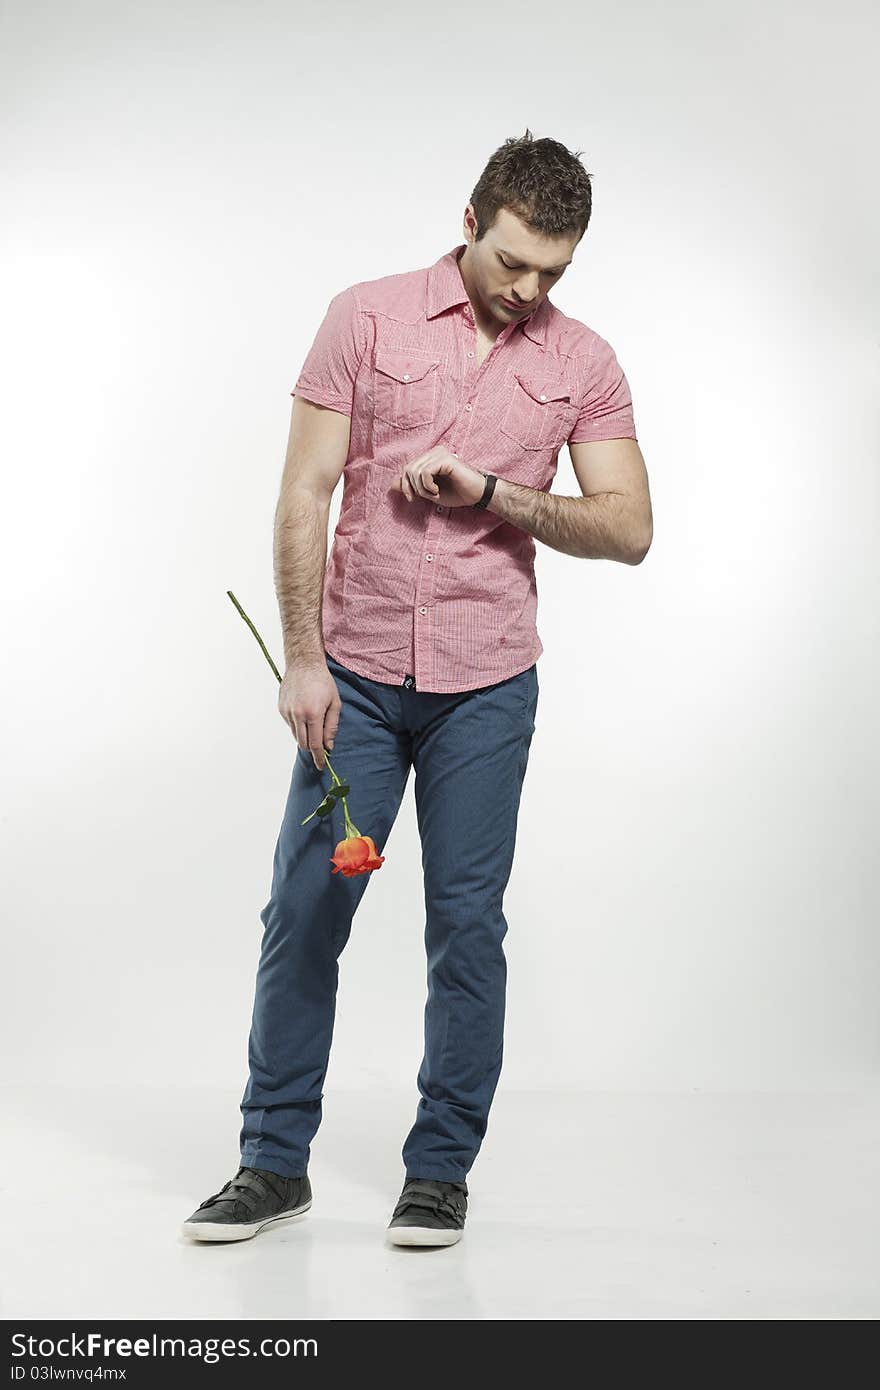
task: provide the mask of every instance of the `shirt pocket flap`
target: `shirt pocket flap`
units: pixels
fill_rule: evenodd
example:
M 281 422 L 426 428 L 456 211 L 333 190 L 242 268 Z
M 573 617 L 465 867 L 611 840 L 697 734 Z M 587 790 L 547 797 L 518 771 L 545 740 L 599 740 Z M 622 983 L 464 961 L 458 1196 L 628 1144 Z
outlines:
M 517 372 L 515 376 L 520 385 L 532 399 L 541 404 L 551 401 L 571 402 L 571 388 L 565 381 L 557 379 L 549 379 L 545 377 L 528 377 Z
M 400 382 L 407 383 L 420 380 L 439 365 L 439 359 L 416 354 L 404 349 L 391 349 L 383 346 L 377 353 L 375 361 L 376 369 Z

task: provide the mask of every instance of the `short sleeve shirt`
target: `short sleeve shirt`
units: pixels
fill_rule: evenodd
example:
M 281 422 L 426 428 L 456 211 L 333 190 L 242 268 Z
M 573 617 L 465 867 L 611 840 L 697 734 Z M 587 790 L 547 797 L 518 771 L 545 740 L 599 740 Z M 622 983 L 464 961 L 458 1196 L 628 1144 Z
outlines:
M 441 506 L 418 498 L 409 503 L 396 485 L 404 468 L 441 442 L 466 464 L 537 490 L 550 491 L 563 444 L 636 436 L 630 386 L 611 345 L 583 323 L 566 316 L 546 297 L 531 314 L 504 326 L 481 365 L 477 360 L 476 325 L 458 263 L 466 244 L 459 244 L 427 268 L 356 283 L 333 296 L 291 393 L 351 416 L 350 445 L 344 470 L 341 509 L 325 571 L 321 618 L 325 651 L 366 678 L 400 685 L 414 676 L 416 690 L 443 693 L 472 690 L 506 679 L 530 667 L 544 651 L 538 631 L 534 537 L 485 508 Z

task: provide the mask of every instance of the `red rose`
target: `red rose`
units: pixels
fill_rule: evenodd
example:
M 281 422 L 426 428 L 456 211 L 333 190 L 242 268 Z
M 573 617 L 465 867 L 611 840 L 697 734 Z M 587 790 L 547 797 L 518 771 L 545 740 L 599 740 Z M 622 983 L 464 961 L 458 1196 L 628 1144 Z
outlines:
M 338 843 L 330 862 L 334 864 L 333 873 L 341 872 L 346 876 L 368 873 L 381 867 L 385 857 L 379 855 L 374 840 L 369 836 L 357 835 L 348 837 Z

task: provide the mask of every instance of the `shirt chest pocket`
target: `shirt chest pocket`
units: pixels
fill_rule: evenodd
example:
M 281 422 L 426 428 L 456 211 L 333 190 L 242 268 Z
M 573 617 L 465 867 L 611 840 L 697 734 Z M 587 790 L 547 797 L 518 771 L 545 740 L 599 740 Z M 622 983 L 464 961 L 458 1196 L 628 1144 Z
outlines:
M 439 359 L 409 350 L 382 346 L 377 352 L 374 364 L 374 395 L 373 410 L 375 419 L 398 429 L 412 429 L 430 424 L 434 419 L 437 408 Z
M 577 412 L 568 383 L 559 379 L 514 373 L 512 392 L 500 425 L 501 431 L 526 449 L 535 450 L 555 449 L 564 441 L 573 425 Z

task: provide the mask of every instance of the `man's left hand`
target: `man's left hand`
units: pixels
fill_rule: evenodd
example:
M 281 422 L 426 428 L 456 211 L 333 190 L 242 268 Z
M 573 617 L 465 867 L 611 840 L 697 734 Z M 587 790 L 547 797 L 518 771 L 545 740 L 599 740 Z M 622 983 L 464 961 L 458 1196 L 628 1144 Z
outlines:
M 486 481 L 485 474 L 464 463 L 443 444 L 439 444 L 406 466 L 398 481 L 400 490 L 407 501 L 421 499 L 453 508 L 472 506 L 483 496 Z

